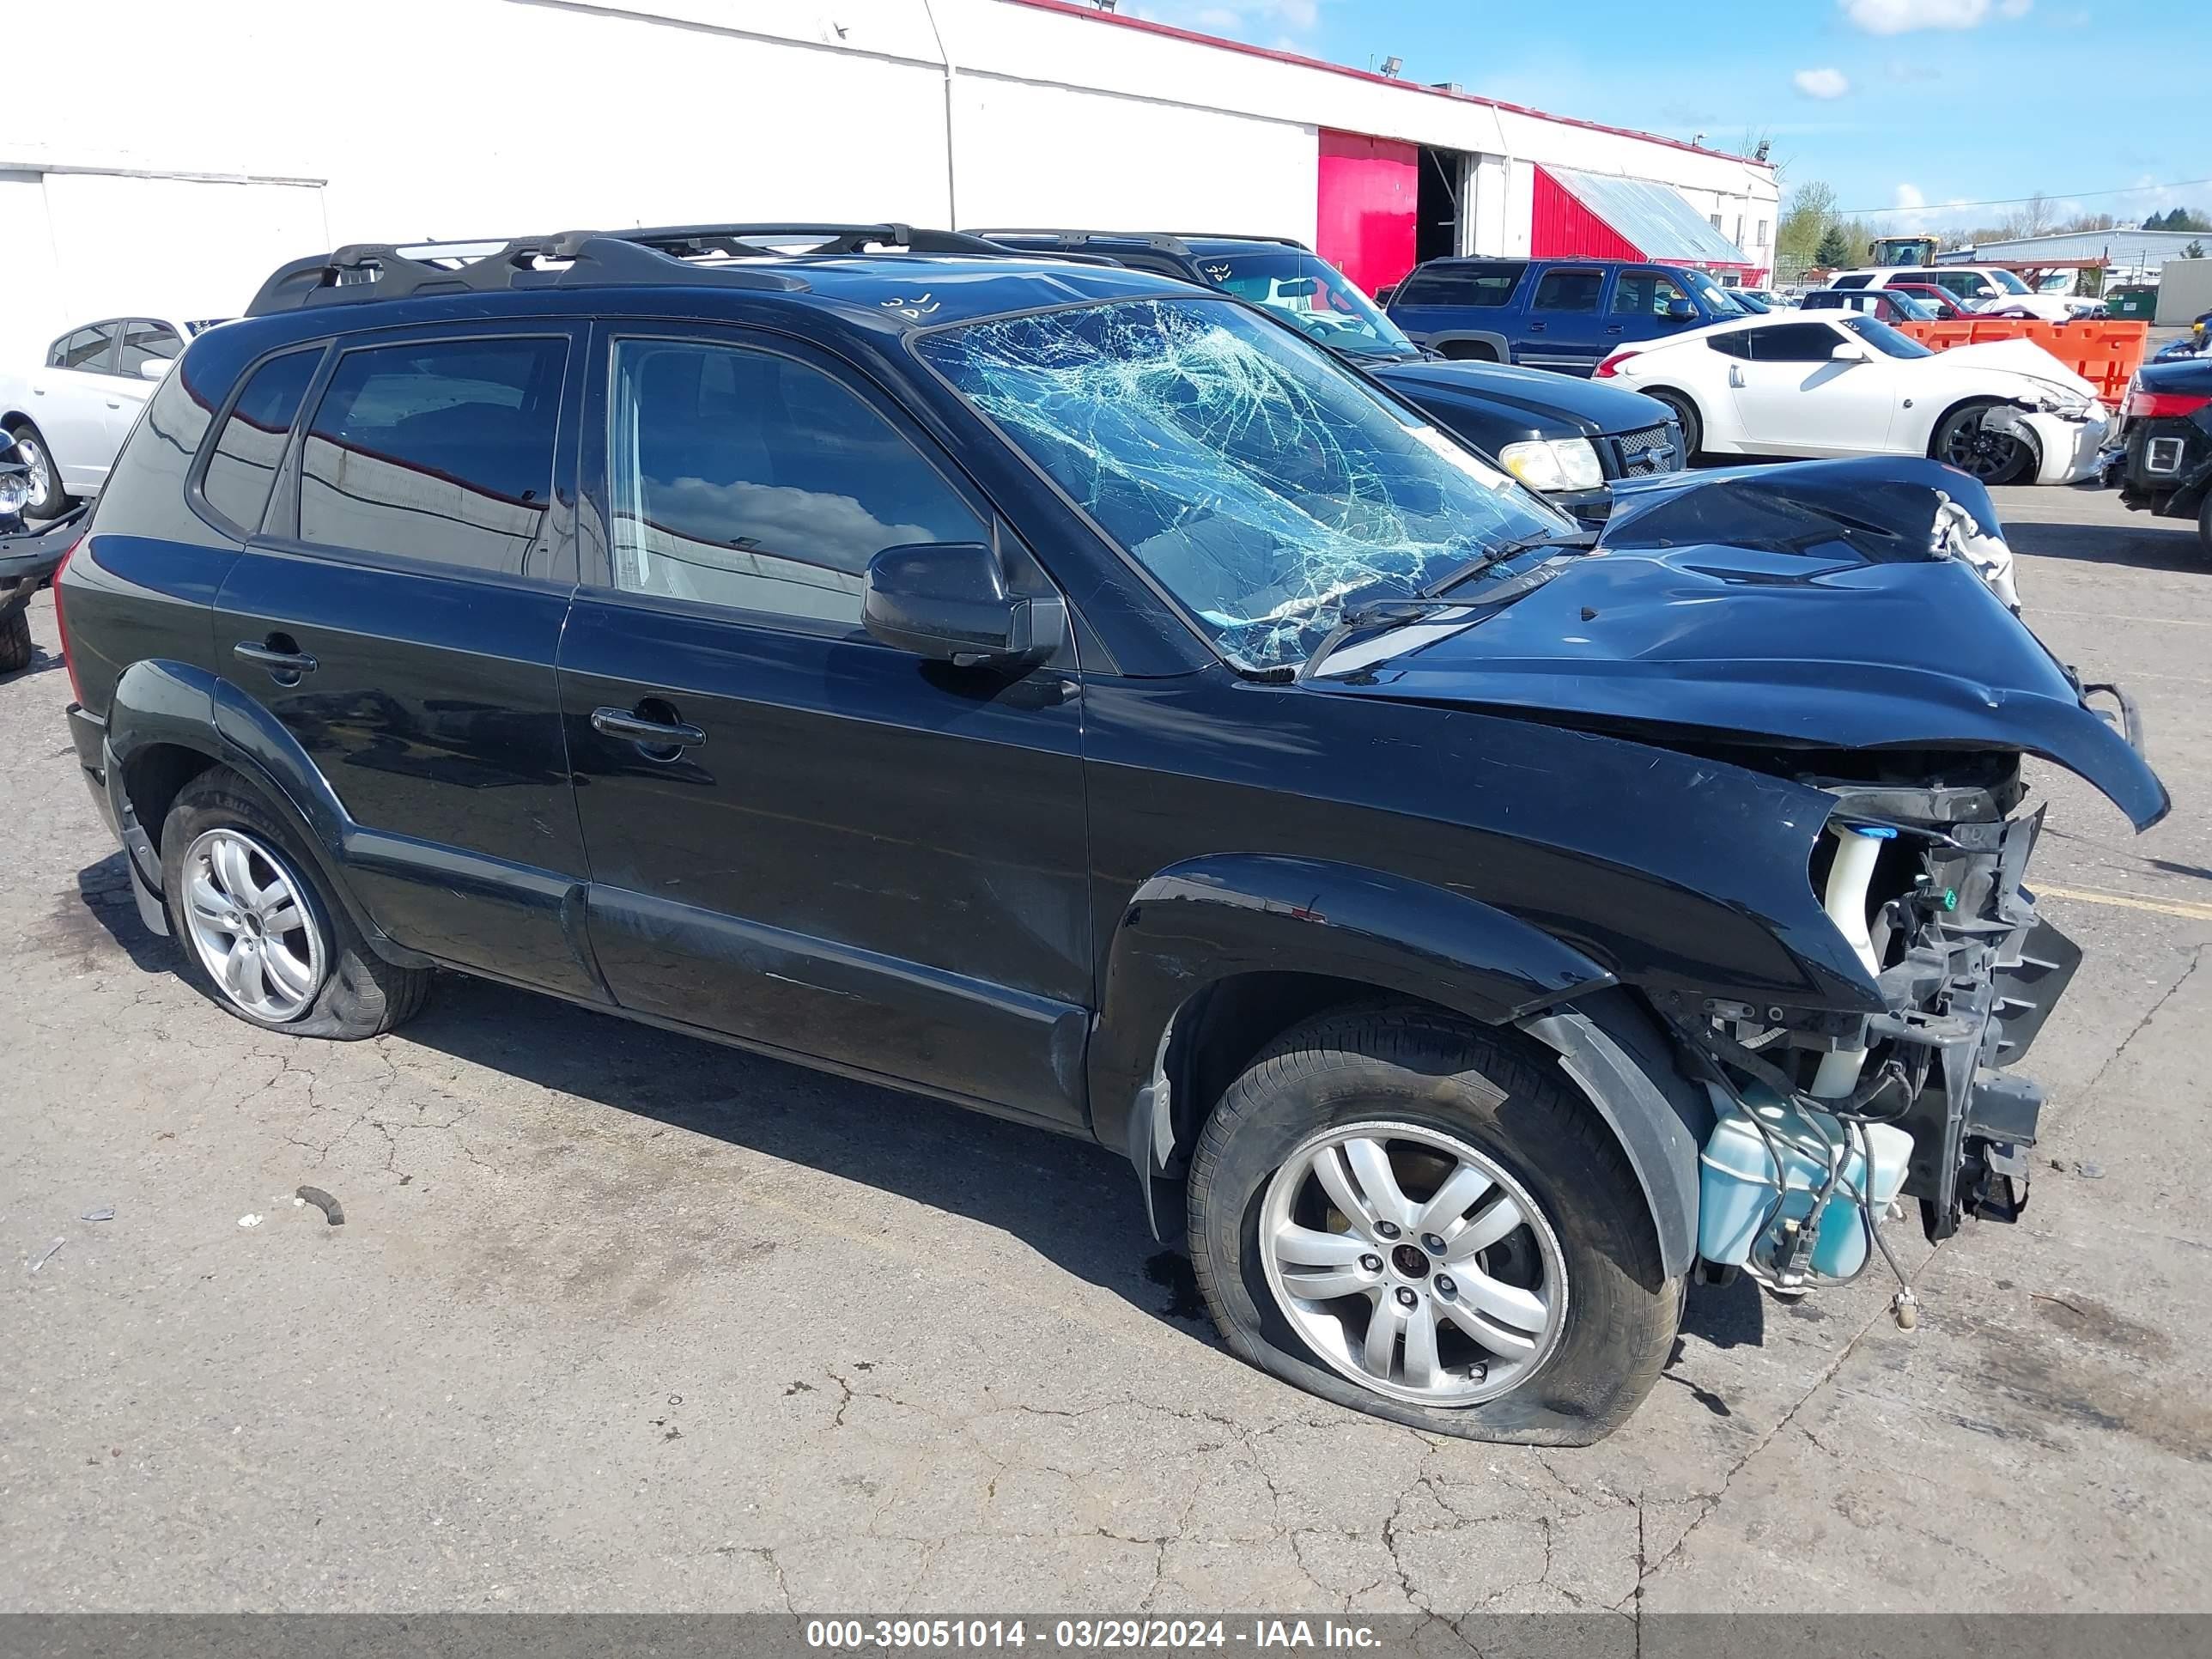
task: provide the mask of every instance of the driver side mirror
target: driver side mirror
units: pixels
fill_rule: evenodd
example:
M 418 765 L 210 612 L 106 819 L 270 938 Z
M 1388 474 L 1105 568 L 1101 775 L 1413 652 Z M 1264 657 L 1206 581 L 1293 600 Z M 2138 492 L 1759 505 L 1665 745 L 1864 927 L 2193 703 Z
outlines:
M 1865 345 L 1851 342 L 1841 342 L 1835 346 L 1830 355 L 1832 361 L 1845 362 L 1866 362 L 1869 355 Z
M 981 543 L 907 544 L 883 550 L 869 562 L 862 597 L 862 626 L 874 640 L 903 651 L 961 667 L 1017 665 L 1044 659 L 1066 641 L 1069 629 L 1065 603 L 1058 595 L 1035 597 L 1009 594 L 1000 559 L 991 548 Z
M 1698 315 L 1697 308 L 1689 300 L 1678 299 L 1668 303 L 1664 313 L 1665 319 L 1671 322 L 1686 322 L 1697 320 Z
M 155 357 L 142 361 L 137 370 L 140 378 L 151 381 L 157 381 L 165 378 L 173 366 L 173 360 Z

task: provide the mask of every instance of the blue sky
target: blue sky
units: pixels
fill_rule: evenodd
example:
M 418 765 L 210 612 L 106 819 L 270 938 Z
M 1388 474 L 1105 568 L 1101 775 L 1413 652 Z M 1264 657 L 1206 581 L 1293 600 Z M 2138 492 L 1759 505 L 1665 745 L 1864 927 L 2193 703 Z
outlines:
M 2059 200 L 2059 213 L 2111 211 L 2130 221 L 2178 204 L 2212 211 L 2212 185 L 2093 196 L 2087 193 L 2212 175 L 2212 0 L 1121 0 L 1122 12 L 1363 68 L 1396 54 L 1408 79 L 1444 82 L 1554 112 L 1733 149 L 1747 129 L 1771 132 L 1788 185 L 1818 178 L 1835 187 L 1844 210 L 1870 209 L 1902 224 L 1994 222 L 2008 210 L 1962 205 L 2042 191 Z

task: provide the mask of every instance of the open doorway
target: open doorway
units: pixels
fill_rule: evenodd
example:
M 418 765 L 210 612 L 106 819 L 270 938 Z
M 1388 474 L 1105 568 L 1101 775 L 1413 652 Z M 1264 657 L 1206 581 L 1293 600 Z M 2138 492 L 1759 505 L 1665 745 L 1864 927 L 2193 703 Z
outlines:
M 1424 147 L 1419 149 L 1415 250 L 1416 262 L 1455 256 L 1462 251 L 1462 228 L 1469 157 L 1463 152 Z

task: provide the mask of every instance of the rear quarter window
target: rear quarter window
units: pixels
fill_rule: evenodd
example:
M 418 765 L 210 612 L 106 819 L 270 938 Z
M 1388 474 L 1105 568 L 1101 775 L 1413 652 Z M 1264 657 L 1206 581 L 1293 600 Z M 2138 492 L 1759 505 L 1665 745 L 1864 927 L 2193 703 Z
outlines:
M 1394 303 L 1405 306 L 1437 306 L 1492 308 L 1509 304 L 1525 271 L 1524 263 L 1501 262 L 1478 265 L 1430 266 L 1419 269 L 1403 283 L 1394 298 Z
M 320 343 L 268 360 L 253 371 L 219 432 L 201 481 L 202 496 L 242 536 L 252 536 L 260 526 L 301 402 L 324 354 Z

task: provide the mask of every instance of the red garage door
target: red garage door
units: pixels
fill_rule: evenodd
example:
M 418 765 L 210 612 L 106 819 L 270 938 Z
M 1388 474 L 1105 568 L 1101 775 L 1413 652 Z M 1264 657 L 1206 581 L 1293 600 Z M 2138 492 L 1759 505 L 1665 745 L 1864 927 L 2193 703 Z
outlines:
M 1365 136 L 1324 130 L 1319 135 L 1317 252 L 1370 295 L 1401 280 L 1414 264 L 1419 179 L 1417 148 L 1412 144 Z

